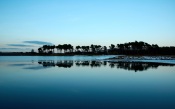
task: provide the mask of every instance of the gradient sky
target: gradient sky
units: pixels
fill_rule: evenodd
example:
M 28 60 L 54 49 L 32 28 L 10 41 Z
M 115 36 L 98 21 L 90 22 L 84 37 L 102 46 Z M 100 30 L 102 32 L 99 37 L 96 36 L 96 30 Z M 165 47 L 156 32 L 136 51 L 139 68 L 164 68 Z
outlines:
M 157 44 L 160 46 L 175 46 L 175 0 L 0 0 L 0 51 L 16 50 L 19 51 L 23 49 L 27 51 L 41 46 L 46 43 L 47 44 L 51 43 L 56 45 L 61 44 L 69 43 L 73 45 L 85 45 L 98 44 L 108 46 L 111 44 L 115 44 L 129 42 L 137 40 L 138 41 L 144 41 L 151 44 Z

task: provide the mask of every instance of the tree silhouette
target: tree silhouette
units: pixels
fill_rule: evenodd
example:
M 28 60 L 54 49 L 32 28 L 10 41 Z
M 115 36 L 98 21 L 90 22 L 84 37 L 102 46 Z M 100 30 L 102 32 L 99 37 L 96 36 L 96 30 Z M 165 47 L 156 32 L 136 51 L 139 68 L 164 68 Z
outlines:
M 112 45 L 108 47 L 112 50 L 114 50 L 115 46 L 114 44 L 110 44 Z
M 81 47 L 78 45 L 77 47 L 76 45 L 76 50 L 79 51 L 80 51 Z
M 90 47 L 92 52 L 95 53 L 96 51 L 95 52 L 95 47 L 92 43 Z
M 54 45 L 50 46 L 50 47 L 52 51 L 52 53 L 54 53 L 55 45 Z
M 112 43 L 109 47 L 109 49 L 105 46 L 98 45 L 92 44 L 89 46 L 79 46 L 79 45 L 74 48 L 71 44 L 64 44 L 62 45 L 60 44 L 56 46 L 54 45 L 43 45 L 42 47 L 38 48 L 38 53 L 45 53 L 45 55 L 54 53 L 54 49 L 56 48 L 57 49 L 57 53 L 60 53 L 58 52 L 59 50 L 61 54 L 63 49 L 64 51 L 64 53 L 67 54 L 82 54 L 93 55 L 99 54 L 97 55 L 104 54 L 112 54 L 117 55 L 121 54 L 130 55 L 152 55 L 159 54 L 166 55 L 164 54 L 171 55 L 175 55 L 175 48 L 174 46 L 168 47 L 160 47 L 156 44 L 152 44 L 152 45 L 142 41 L 133 41 L 135 42 L 130 42 L 122 44 L 117 44 L 116 46 L 113 44 Z
M 107 54 L 108 53 L 107 48 L 105 45 L 103 48 L 104 53 Z
M 60 53 L 62 53 L 63 47 L 64 46 L 59 44 L 57 47 L 57 50 L 60 50 Z
M 67 52 L 68 48 L 67 44 L 63 44 L 63 49 L 65 54 Z
M 38 48 L 38 52 L 41 53 L 43 53 L 42 48 Z
M 48 49 L 48 45 L 43 45 L 43 47 L 42 47 L 44 52 L 46 53 Z

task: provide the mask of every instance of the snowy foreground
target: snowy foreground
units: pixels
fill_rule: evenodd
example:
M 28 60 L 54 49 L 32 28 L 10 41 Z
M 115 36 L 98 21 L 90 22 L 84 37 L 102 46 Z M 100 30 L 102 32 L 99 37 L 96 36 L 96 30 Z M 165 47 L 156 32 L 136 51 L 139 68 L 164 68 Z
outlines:
M 169 56 L 116 56 L 116 57 L 105 59 L 106 61 L 115 62 L 121 61 L 124 62 L 149 62 L 164 63 L 175 64 L 175 57 Z

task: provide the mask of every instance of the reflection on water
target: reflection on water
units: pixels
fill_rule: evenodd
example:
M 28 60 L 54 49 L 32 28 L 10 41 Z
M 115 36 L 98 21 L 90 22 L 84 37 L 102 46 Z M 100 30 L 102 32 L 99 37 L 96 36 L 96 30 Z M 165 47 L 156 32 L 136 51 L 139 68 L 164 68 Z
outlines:
M 93 68 L 97 67 L 108 66 L 111 68 L 123 69 L 128 70 L 132 70 L 136 72 L 138 71 L 142 71 L 150 69 L 156 69 L 160 66 L 174 66 L 173 64 L 161 63 L 145 62 L 122 62 L 124 61 L 119 62 L 115 62 L 99 61 L 71 61 L 73 60 L 69 61 L 58 61 L 56 62 L 53 60 L 49 61 L 39 61 L 38 64 L 40 64 L 44 67 L 53 67 L 58 66 L 56 67 L 70 68 L 75 65 L 75 66 L 80 67 L 89 67 Z
M 128 70 L 134 70 L 135 72 L 140 71 L 142 71 L 147 70 L 151 68 L 154 69 L 155 67 L 155 69 L 159 67 L 160 66 L 175 66 L 173 64 L 159 63 L 145 62 L 110 62 L 110 67 L 113 68 L 114 68 L 114 67 L 123 69 Z
M 153 109 L 175 109 L 175 69 L 175 65 L 169 64 L 160 63 L 142 62 L 115 62 L 96 60 L 64 60 L 50 59 L 46 60 L 42 59 L 31 61 L 13 61 L 6 61 L 0 62 L 0 109 Z M 145 71 L 143 73 L 131 73 L 127 71 L 137 72 Z
M 45 67 L 51 66 L 55 67 L 56 66 L 60 67 L 69 68 L 73 66 L 73 61 L 57 61 L 56 63 L 53 61 L 39 61 L 38 64 L 42 64 L 44 68 Z

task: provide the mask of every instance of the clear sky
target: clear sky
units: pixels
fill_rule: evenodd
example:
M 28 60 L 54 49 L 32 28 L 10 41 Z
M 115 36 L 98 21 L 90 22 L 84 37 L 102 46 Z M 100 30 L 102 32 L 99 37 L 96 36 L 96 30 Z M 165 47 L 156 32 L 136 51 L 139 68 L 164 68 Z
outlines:
M 41 46 L 44 44 L 56 44 L 54 45 L 69 43 L 73 45 L 85 45 L 98 44 L 108 46 L 111 44 L 115 44 L 129 42 L 137 40 L 138 41 L 144 41 L 151 44 L 157 44 L 160 46 L 175 46 L 175 0 L 0 0 L 0 51 L 16 50 L 20 51 L 25 50 L 31 50 L 31 48 L 36 48 Z

